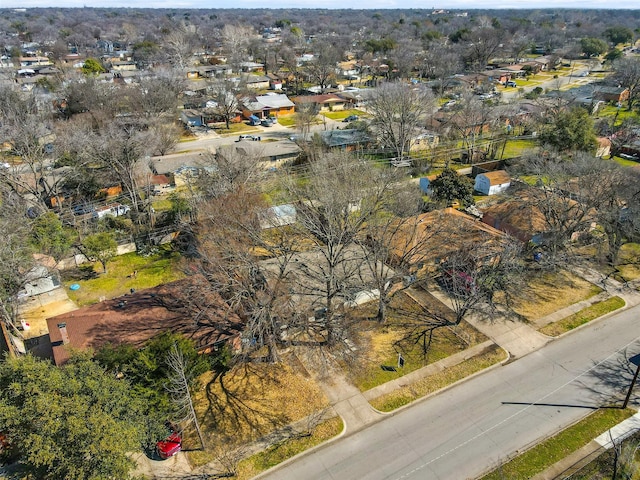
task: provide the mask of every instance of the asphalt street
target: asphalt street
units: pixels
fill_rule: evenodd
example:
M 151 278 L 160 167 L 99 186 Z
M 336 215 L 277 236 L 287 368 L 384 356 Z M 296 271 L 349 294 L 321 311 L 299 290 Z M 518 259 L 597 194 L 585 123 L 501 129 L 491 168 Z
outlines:
M 626 358 L 640 351 L 640 329 L 636 323 L 640 307 L 635 307 L 605 319 L 562 338 L 523 358 L 482 374 L 399 412 L 368 428 L 330 443 L 260 477 L 264 479 L 293 480 L 331 479 L 339 480 L 474 479 L 509 457 L 578 420 L 596 408 L 616 402 L 620 405 L 632 375 Z

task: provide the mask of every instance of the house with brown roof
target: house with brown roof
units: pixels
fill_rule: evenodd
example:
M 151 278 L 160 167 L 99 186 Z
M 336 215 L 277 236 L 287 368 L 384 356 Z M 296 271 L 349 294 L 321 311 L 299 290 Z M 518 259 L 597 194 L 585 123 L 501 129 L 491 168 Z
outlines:
M 328 93 L 329 94 L 309 95 L 298 96 L 291 99 L 298 106 L 305 104 L 311 104 L 315 105 L 318 111 L 341 110 L 348 108 L 349 102 L 345 99 L 336 94 Z
M 198 350 L 204 352 L 214 349 L 219 345 L 228 342 L 239 348 L 239 336 L 244 324 L 220 296 L 209 288 L 203 276 L 192 276 L 185 279 L 108 300 L 83 308 L 47 319 L 47 323 L 55 365 L 61 365 L 68 361 L 73 350 L 97 350 L 107 345 L 116 345 L 128 344 L 141 348 L 149 339 L 168 331 L 182 334 L 194 341 Z

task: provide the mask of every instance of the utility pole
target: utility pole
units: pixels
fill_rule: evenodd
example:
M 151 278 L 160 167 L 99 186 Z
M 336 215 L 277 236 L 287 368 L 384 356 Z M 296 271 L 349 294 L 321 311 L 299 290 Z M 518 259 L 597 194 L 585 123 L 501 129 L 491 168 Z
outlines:
M 636 365 L 637 367 L 635 372 L 625 399 L 623 403 L 622 408 L 623 409 L 627 408 L 628 403 L 630 399 L 632 391 L 637 379 L 640 372 L 640 354 L 637 354 L 629 359 L 630 363 Z

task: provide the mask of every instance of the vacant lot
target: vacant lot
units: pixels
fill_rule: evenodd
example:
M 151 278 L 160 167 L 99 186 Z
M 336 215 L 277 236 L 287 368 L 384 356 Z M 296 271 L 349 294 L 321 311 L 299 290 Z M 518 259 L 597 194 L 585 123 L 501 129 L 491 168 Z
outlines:
M 527 320 L 534 321 L 556 311 L 600 293 L 602 289 L 564 270 L 553 272 L 544 272 L 531 279 L 523 290 L 521 295 L 515 302 L 514 310 Z

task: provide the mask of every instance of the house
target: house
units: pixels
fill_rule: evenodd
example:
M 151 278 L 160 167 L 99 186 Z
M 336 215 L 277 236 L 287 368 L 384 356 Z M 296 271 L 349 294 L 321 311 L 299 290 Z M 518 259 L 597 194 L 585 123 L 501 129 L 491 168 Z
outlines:
M 508 197 L 502 198 L 488 206 L 482 208 L 482 222 L 506 233 L 524 242 L 528 242 L 539 243 L 545 233 L 549 228 L 544 215 L 538 207 L 534 206 L 532 200 L 529 195 L 529 188 L 524 188 L 519 190 Z
M 293 135 L 289 138 L 295 142 L 301 142 L 312 143 L 317 137 L 326 149 L 340 149 L 348 151 L 352 151 L 361 148 L 367 148 L 373 141 L 366 132 L 356 129 L 347 129 L 341 130 L 340 129 Z
M 411 141 L 409 150 L 410 152 L 419 151 L 425 150 L 433 148 L 437 146 L 439 142 L 439 137 L 437 133 L 431 132 L 424 132 L 414 137 Z
M 196 127 L 203 126 L 204 124 L 203 116 L 201 111 L 194 109 L 184 109 L 180 114 L 180 120 L 187 126 L 192 127 Z
M 492 195 L 500 193 L 507 189 L 511 183 L 510 177 L 505 170 L 497 170 L 495 171 L 478 174 L 475 179 L 474 189 L 479 192 L 483 193 L 485 195 Z
M 629 91 L 626 87 L 604 86 L 599 86 L 595 92 L 594 97 L 598 99 L 603 101 L 608 102 L 620 103 L 628 100 L 629 96 Z
M 216 155 L 225 156 L 232 158 L 236 155 L 240 155 L 244 157 L 251 157 L 255 159 L 266 169 L 271 169 L 279 167 L 288 161 L 296 159 L 300 155 L 301 151 L 300 147 L 296 144 L 290 141 L 263 142 L 251 141 L 241 141 L 231 145 L 225 145 L 218 148 Z
M 40 56 L 28 56 L 24 57 L 19 57 L 18 60 L 21 67 L 29 67 L 47 65 L 52 65 L 52 64 L 48 57 Z
M 208 352 L 227 342 L 239 348 L 239 335 L 243 328 L 243 323 L 218 294 L 211 291 L 205 278 L 200 276 L 192 276 L 185 279 L 115 298 L 47 319 L 47 324 L 53 352 L 53 358 L 56 365 L 62 365 L 68 361 L 73 350 L 97 350 L 109 344 L 116 346 L 125 344 L 141 347 L 149 340 L 167 331 L 183 334 L 194 341 L 199 352 Z
M 265 95 L 246 96 L 240 100 L 240 105 L 244 118 L 249 118 L 252 114 L 261 119 L 273 116 L 289 115 L 295 113 L 295 104 L 284 94 L 270 93 Z
M 269 77 L 264 75 L 247 75 L 242 77 L 241 82 L 245 83 L 247 88 L 254 90 L 264 90 L 269 89 L 270 85 L 270 81 L 271 81 Z
M 248 61 L 244 62 L 241 62 L 239 66 L 242 72 L 250 72 L 263 71 L 264 69 L 264 65 L 265 64 Z
M 329 94 L 309 95 L 293 97 L 292 100 L 297 107 L 304 104 L 312 104 L 316 107 L 317 111 L 325 111 L 342 110 L 348 107 L 349 102 L 344 98 L 336 94 L 328 93 Z
M 501 242 L 504 237 L 504 233 L 468 215 L 453 208 L 447 208 L 443 210 L 437 210 L 403 219 L 394 232 L 390 242 L 389 258 L 391 266 L 400 263 L 412 265 L 413 272 L 425 270 L 430 271 L 436 270 L 441 261 L 460 249 L 470 245 L 478 245 L 483 244 L 488 247 Z

